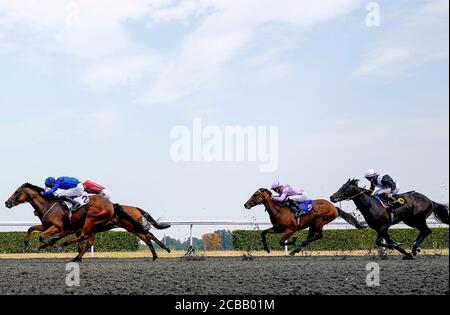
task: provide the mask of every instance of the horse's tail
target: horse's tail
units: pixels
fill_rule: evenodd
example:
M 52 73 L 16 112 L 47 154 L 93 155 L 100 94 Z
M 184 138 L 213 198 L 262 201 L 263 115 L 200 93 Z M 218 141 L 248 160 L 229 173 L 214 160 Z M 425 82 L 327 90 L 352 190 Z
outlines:
M 143 210 L 139 208 L 137 208 L 140 212 L 144 218 L 148 220 L 152 226 L 153 226 L 157 229 L 161 230 L 166 229 L 171 227 L 171 225 L 166 223 L 160 223 L 152 218 L 150 214 Z
M 338 211 L 339 216 L 345 220 L 347 222 L 358 229 L 364 229 L 368 227 L 368 225 L 364 223 L 359 222 L 356 217 L 351 214 L 346 212 L 342 210 L 338 207 L 336 207 Z
M 449 207 L 445 205 L 440 204 L 435 202 L 433 202 L 434 206 L 434 210 L 433 211 L 436 218 L 443 223 L 447 224 L 448 226 L 449 222 Z
M 140 222 L 134 218 L 128 213 L 125 210 L 120 204 L 114 204 L 114 209 L 118 216 L 124 218 L 133 225 L 136 230 L 140 232 L 146 233 L 150 230 L 150 225 L 144 223 L 146 221 Z

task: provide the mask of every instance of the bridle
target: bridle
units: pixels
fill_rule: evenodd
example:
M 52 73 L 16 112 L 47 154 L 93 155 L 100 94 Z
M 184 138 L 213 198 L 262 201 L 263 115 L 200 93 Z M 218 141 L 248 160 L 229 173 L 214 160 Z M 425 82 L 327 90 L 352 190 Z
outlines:
M 368 192 L 370 190 L 364 189 L 362 191 L 351 197 L 349 197 L 343 200 L 349 201 L 347 200 L 352 200 L 359 196 L 364 194 Z
M 30 196 L 25 190 L 24 192 L 25 187 L 18 192 L 25 194 L 27 197 L 27 202 L 31 204 L 32 202 L 39 194 L 38 191 L 34 196 Z M 57 203 L 57 201 L 55 201 L 52 206 L 48 208 L 42 216 L 41 220 L 45 220 L 43 219 L 47 216 Z M 20 204 L 15 201 L 13 201 L 13 205 L 16 206 Z M 36 211 L 35 210 L 35 215 L 37 215 Z

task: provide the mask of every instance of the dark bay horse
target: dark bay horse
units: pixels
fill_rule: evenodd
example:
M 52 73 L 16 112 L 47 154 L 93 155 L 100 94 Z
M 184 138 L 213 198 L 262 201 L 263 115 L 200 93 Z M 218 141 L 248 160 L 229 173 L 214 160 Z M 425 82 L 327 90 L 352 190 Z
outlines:
M 295 240 L 289 241 L 292 235 L 297 231 L 309 228 L 307 239 L 289 254 L 292 256 L 300 252 L 305 247 L 312 242 L 319 240 L 323 237 L 323 230 L 324 226 L 330 223 L 340 216 L 355 227 L 360 228 L 365 228 L 365 226 L 360 224 L 356 218 L 335 206 L 327 200 L 313 200 L 314 211 L 302 217 L 299 225 L 295 215 L 289 206 L 280 203 L 272 199 L 272 194 L 268 189 L 262 188 L 253 194 L 251 198 L 243 205 L 247 210 L 259 205 L 263 204 L 270 217 L 273 227 L 262 232 L 262 241 L 265 250 L 270 253 L 267 243 L 266 234 L 284 233 L 280 242 L 281 246 L 290 245 L 295 245 Z
M 363 215 L 368 225 L 377 232 L 376 245 L 392 249 L 396 249 L 404 255 L 404 259 L 411 259 L 420 252 L 420 245 L 432 232 L 427 225 L 426 220 L 433 212 L 438 220 L 449 225 L 449 211 L 448 207 L 435 202 L 423 195 L 417 192 L 411 192 L 398 195 L 407 201 L 404 205 L 395 210 L 394 222 L 391 222 L 387 210 L 376 198 L 371 195 L 372 191 L 359 187 L 357 179 L 349 180 L 329 199 L 333 202 L 337 202 L 347 200 L 352 200 Z M 418 229 L 420 232 L 412 247 L 412 254 L 406 251 L 389 236 L 388 231 L 391 225 L 403 222 L 409 226 Z M 383 239 L 388 243 L 383 244 Z
M 35 211 L 35 215 L 38 216 L 42 224 L 34 226 L 29 229 L 24 242 L 26 252 L 29 248 L 29 239 L 33 231 L 40 231 L 42 232 L 39 238 L 41 245 L 39 249 L 54 245 L 57 241 L 66 236 L 72 234 L 76 234 L 77 238 L 64 244 L 67 245 L 78 241 L 79 251 L 78 255 L 74 260 L 78 262 L 94 243 L 96 233 L 106 231 L 114 228 L 121 227 L 134 234 L 146 243 L 149 247 L 155 260 L 157 256 L 151 241 L 155 242 L 162 248 L 170 252 L 170 250 L 151 233 L 149 231 L 151 225 L 159 229 L 166 229 L 171 225 L 164 225 L 157 222 L 147 213 L 141 209 L 134 207 L 113 204 L 107 199 L 101 196 L 95 195 L 90 196 L 91 200 L 89 204 L 74 212 L 70 220 L 67 208 L 61 204 L 58 200 L 51 196 L 45 197 L 41 195 L 44 189 L 26 182 L 16 190 L 13 194 L 5 203 L 7 208 L 12 208 L 16 206 L 27 202 L 31 204 Z M 85 246 L 82 246 L 83 240 L 87 240 Z

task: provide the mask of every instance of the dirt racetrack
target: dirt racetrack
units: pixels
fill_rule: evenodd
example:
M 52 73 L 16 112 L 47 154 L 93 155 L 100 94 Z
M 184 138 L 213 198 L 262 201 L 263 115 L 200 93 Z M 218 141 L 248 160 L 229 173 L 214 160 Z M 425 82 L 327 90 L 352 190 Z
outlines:
M 197 261 L 186 261 L 179 258 L 158 260 L 154 263 L 149 259 L 88 259 L 80 264 L 80 287 L 67 287 L 65 280 L 68 273 L 65 269 L 67 260 L 49 259 L 24 260 L 0 259 L 0 294 L 158 294 L 173 294 L 177 295 L 206 294 L 236 295 L 241 294 L 259 295 L 274 294 L 345 294 L 449 294 L 449 256 L 424 256 L 412 261 L 404 261 L 399 257 L 391 257 L 386 260 L 362 257 L 258 257 L 252 260 L 244 260 L 240 257 L 228 258 L 207 258 Z M 380 265 L 380 287 L 370 287 L 366 286 L 366 264 L 373 261 Z

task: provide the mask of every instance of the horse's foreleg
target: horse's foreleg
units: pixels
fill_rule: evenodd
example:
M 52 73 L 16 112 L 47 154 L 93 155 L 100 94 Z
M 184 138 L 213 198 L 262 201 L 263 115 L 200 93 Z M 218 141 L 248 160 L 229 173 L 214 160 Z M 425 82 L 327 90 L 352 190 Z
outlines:
M 24 251 L 27 252 L 28 252 L 30 248 L 29 247 L 29 243 L 31 236 L 31 234 L 35 231 L 40 231 L 42 232 L 46 230 L 46 228 L 42 225 L 36 225 L 31 227 L 30 227 L 27 232 L 26 236 L 24 240 Z
M 49 237 L 59 232 L 59 229 L 55 226 L 53 225 L 46 230 L 39 236 L 39 240 L 41 244 L 38 249 L 40 250 L 50 246 L 50 243 L 45 240 L 45 238 Z
M 261 235 L 262 239 L 263 246 L 267 253 L 270 253 L 270 249 L 268 247 L 266 236 L 268 234 L 272 234 L 276 233 L 276 231 L 274 227 L 268 229 L 263 231 Z

